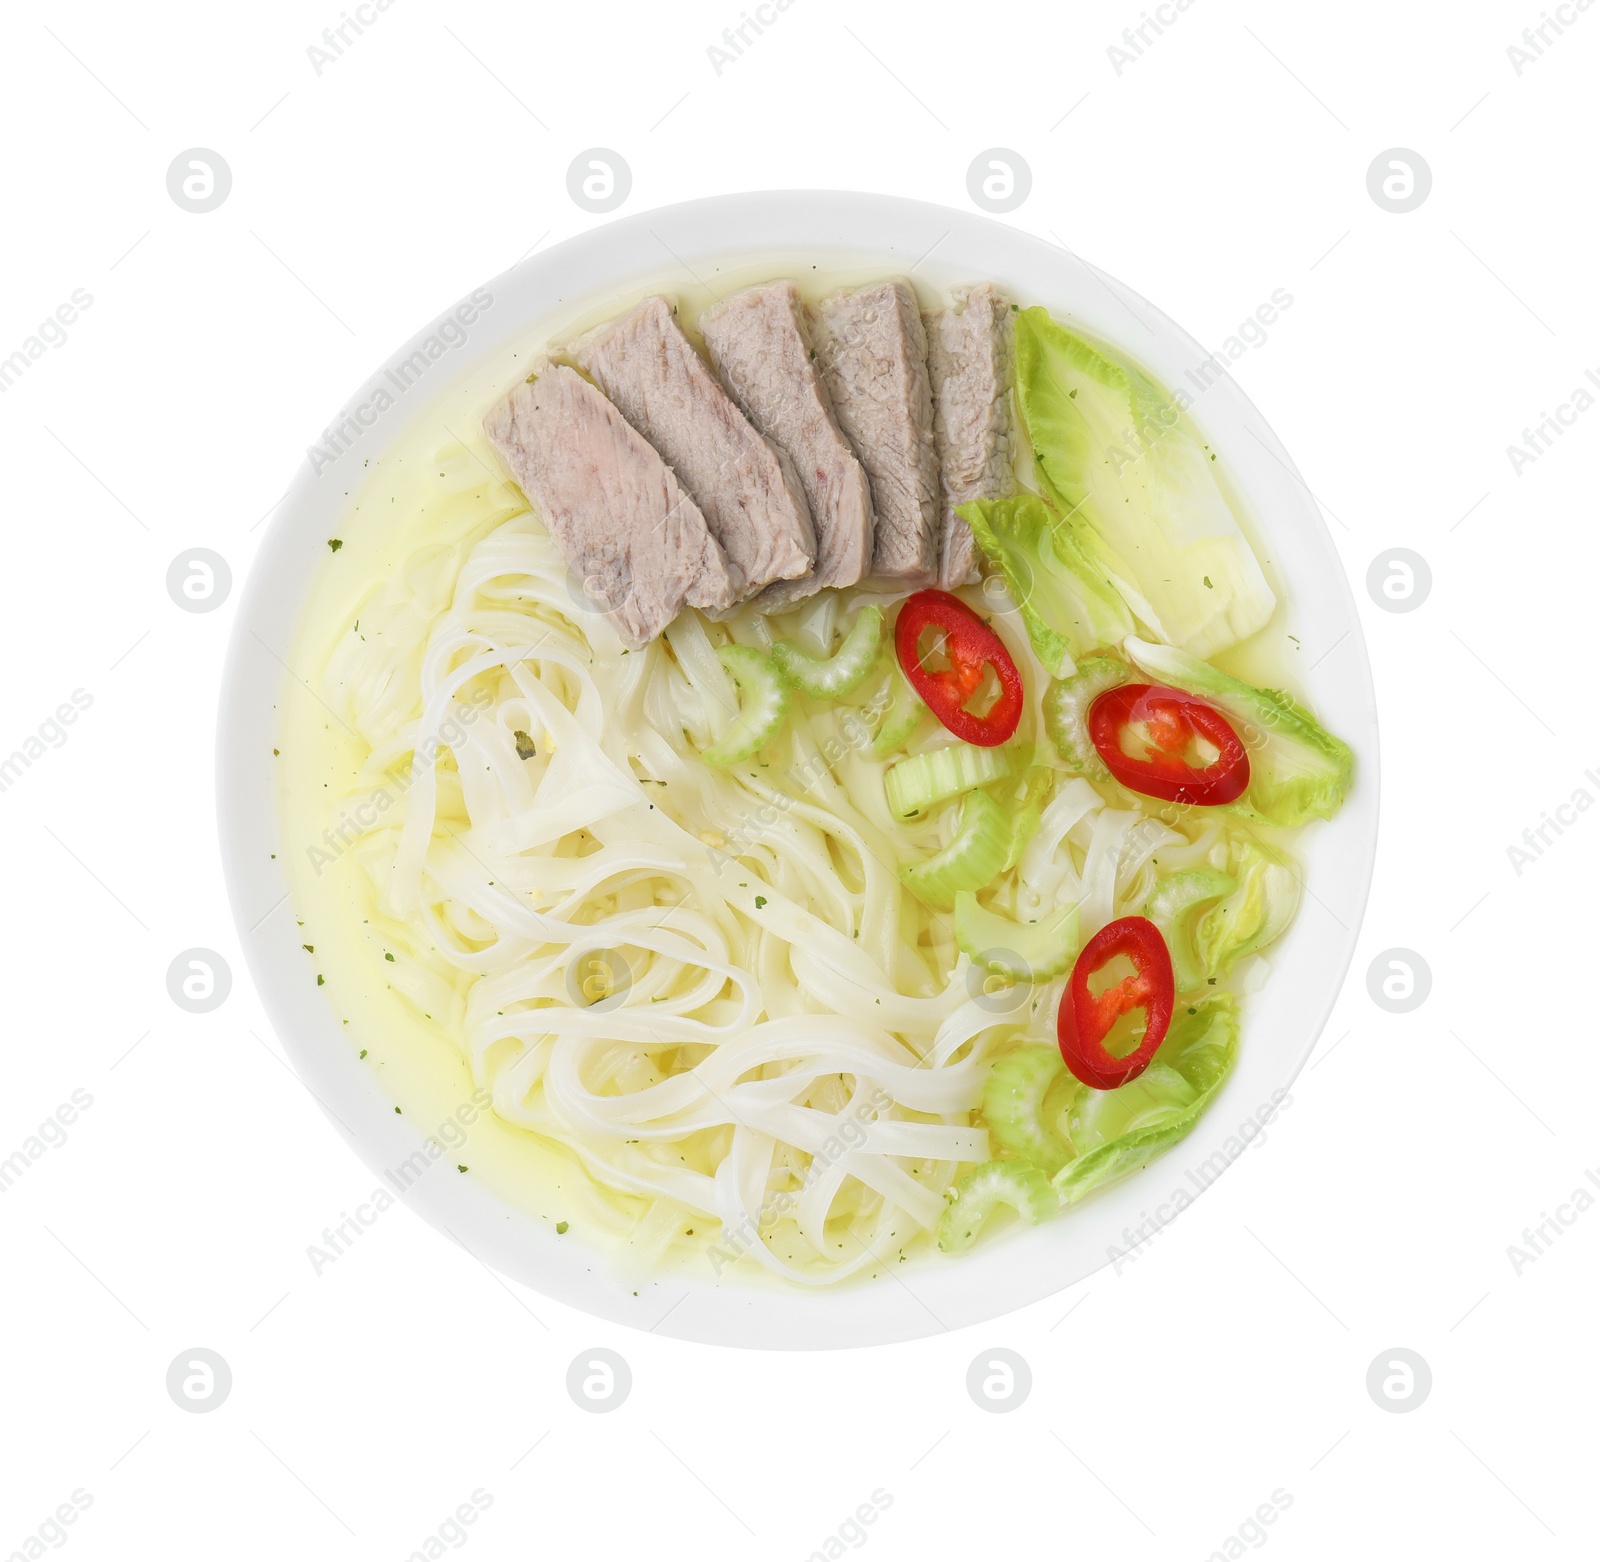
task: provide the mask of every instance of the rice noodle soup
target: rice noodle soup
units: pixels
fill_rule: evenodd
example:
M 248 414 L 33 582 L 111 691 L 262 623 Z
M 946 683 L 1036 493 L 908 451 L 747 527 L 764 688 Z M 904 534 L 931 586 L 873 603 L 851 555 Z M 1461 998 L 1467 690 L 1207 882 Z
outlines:
M 1351 753 L 1282 688 L 1294 681 L 1281 597 L 1214 454 L 1171 398 L 1127 357 L 1034 304 L 965 277 L 910 285 L 879 268 L 825 271 L 794 258 L 723 267 L 716 286 L 595 299 L 533 333 L 508 378 L 503 362 L 453 387 L 354 492 L 302 618 L 283 706 L 279 788 L 307 967 L 401 1112 L 423 1123 L 439 1175 L 469 1175 L 635 1274 L 686 1264 L 722 1279 L 821 1286 L 1014 1239 L 1145 1164 L 1188 1132 L 1228 1077 L 1246 1005 L 1300 901 L 1295 836 L 1338 808 L 1351 781 Z

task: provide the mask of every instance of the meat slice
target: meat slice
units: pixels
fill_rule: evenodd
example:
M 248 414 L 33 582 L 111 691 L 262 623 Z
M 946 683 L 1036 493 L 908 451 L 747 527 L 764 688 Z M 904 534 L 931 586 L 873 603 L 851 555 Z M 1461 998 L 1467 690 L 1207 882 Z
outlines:
M 769 585 L 757 602 L 762 611 L 778 612 L 824 588 L 853 586 L 871 567 L 875 524 L 867 475 L 838 426 L 805 329 L 798 291 L 793 281 L 780 280 L 745 289 L 710 307 L 696 322 L 711 360 L 725 387 L 755 428 L 792 460 L 807 499 L 816 534 L 816 563 L 807 575 Z
M 909 281 L 893 279 L 859 289 L 831 295 L 819 303 L 813 317 L 815 344 L 837 418 L 868 474 L 877 522 L 871 575 L 878 581 L 919 587 L 937 579 L 940 498 L 924 327 Z
M 809 507 L 792 462 L 748 423 L 684 334 L 667 299 L 655 294 L 622 317 L 596 330 L 570 350 L 574 358 L 669 465 L 703 513 L 711 533 L 723 549 L 736 600 L 751 596 L 774 581 L 799 578 L 811 572 L 816 545 Z
M 974 542 L 968 524 L 954 513 L 956 507 L 971 500 L 1002 497 L 1015 490 L 1012 425 L 1009 404 L 1011 323 L 1008 302 L 990 282 L 953 290 L 954 308 L 925 316 L 934 413 L 934 431 L 945 505 L 941 526 L 940 583 L 946 590 L 975 580 Z
M 598 390 L 570 367 L 556 366 L 517 386 L 485 415 L 484 428 L 591 599 L 608 612 L 625 644 L 639 650 L 672 622 L 685 603 L 711 611 L 723 610 L 736 600 L 725 559 L 701 512 L 660 457 Z

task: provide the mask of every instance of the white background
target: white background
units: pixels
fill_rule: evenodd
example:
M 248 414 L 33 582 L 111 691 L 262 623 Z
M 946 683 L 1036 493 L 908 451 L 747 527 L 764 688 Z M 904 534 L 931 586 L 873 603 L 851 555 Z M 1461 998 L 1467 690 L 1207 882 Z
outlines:
M 1585 1212 L 1519 1274 L 1506 1251 L 1600 1168 L 1593 958 L 1599 818 L 1585 812 L 1518 874 L 1507 849 L 1579 788 L 1600 799 L 1594 604 L 1597 408 L 1517 475 L 1506 449 L 1599 369 L 1593 155 L 1600 12 L 1582 12 L 1519 77 L 1506 55 L 1538 5 L 1283 6 L 1199 0 L 1119 76 L 1106 55 L 1139 5 L 862 7 L 798 0 L 720 76 L 706 55 L 741 7 L 396 3 L 319 76 L 306 53 L 340 12 L 329 5 L 9 6 L 2 25 L 0 359 L 80 287 L 94 303 L 0 399 L 7 546 L 0 753 L 21 745 L 79 688 L 91 707 L 0 795 L 7 985 L 0 1160 L 78 1089 L 94 1104 L 0 1196 L 0 1557 L 57 1540 L 76 1557 L 406 1558 L 478 1489 L 493 1502 L 464 1536 L 472 1556 L 808 1557 L 878 1488 L 894 1499 L 861 1541 L 878 1558 L 1037 1551 L 1159 1559 L 1211 1556 L 1276 1489 L 1293 1500 L 1258 1542 L 1275 1556 L 1590 1554 L 1600 1210 Z M 373 1186 L 283 1063 L 242 967 L 215 857 L 211 756 L 218 671 L 233 612 L 180 613 L 163 584 L 178 551 L 209 546 L 242 578 L 302 450 L 369 369 L 440 308 L 530 251 L 601 222 L 567 197 L 567 165 L 591 146 L 616 148 L 634 173 L 625 213 L 709 193 L 796 186 L 881 190 L 966 207 L 966 169 L 980 150 L 1010 147 L 1032 166 L 1032 196 L 1005 220 L 1071 245 L 1216 347 L 1278 287 L 1294 302 L 1235 372 L 1286 442 L 1323 509 L 1364 615 L 1383 714 L 1385 829 L 1374 895 L 1347 990 L 1280 1124 L 1134 1263 L 988 1327 L 890 1349 L 821 1356 L 722 1352 L 605 1326 L 502 1284 L 408 1212 L 395 1212 L 318 1277 L 305 1249 Z M 199 944 L 232 961 L 233 994 L 209 1016 L 180 1012 L 164 985 L 172 956 Z M 627 1357 L 635 1387 L 616 1413 L 585 1415 L 565 1392 L 568 1362 L 601 1344 Z M 232 1395 L 211 1414 L 184 1414 L 165 1391 L 168 1362 L 199 1345 L 231 1364 Z M 985 1414 L 965 1391 L 968 1363 L 1000 1345 L 1029 1361 L 1033 1393 L 1011 1414 Z M 1367 996 L 1367 964 L 1394 945 L 1420 952 L 1434 979 L 1421 1008 L 1392 1016 Z M 235 183 L 213 213 L 181 211 L 164 185 L 173 157 L 196 145 L 222 153 Z M 1433 592 L 1413 613 L 1382 612 L 1364 588 L 1370 563 L 1398 545 L 1429 561 Z M 1433 1392 L 1410 1414 L 1385 1413 L 1366 1391 L 1368 1363 L 1398 1345 L 1426 1358 Z M 1418 151 L 1434 175 L 1427 202 L 1398 216 L 1368 197 L 1368 164 L 1394 146 Z M 78 1488 L 93 1504 L 43 1543 L 39 1527 Z

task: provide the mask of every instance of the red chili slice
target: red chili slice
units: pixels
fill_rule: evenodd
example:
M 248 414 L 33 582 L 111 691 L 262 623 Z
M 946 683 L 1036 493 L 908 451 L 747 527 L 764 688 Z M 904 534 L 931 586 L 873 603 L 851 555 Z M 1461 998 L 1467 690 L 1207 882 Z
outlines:
M 1174 1005 L 1174 978 L 1169 950 L 1159 929 L 1148 919 L 1135 916 L 1112 921 L 1091 938 L 1077 958 L 1058 1012 L 1058 1041 L 1063 1060 L 1076 1078 L 1093 1089 L 1113 1090 L 1142 1074 L 1166 1036 Z M 1144 1034 L 1136 1050 L 1123 1058 L 1112 1056 L 1103 1043 L 1118 1018 L 1140 1007 L 1146 1011 Z M 1119 955 L 1126 955 L 1135 966 L 1135 973 L 1096 995 L 1089 992 L 1089 979 Z
M 978 614 L 954 595 L 934 588 L 912 594 L 901 607 L 895 630 L 896 655 L 908 680 L 944 726 L 962 740 L 980 746 L 998 746 L 1014 736 L 1025 704 L 1021 675 L 1003 643 Z M 1001 690 L 990 709 L 980 716 L 963 708 L 981 684 L 985 665 L 993 667 Z M 924 631 L 931 628 L 941 631 L 949 669 L 928 669 L 923 663 L 920 642 Z
M 1112 688 L 1092 702 L 1087 729 L 1097 751 L 1115 778 L 1129 789 L 1162 800 L 1184 804 L 1219 805 L 1234 801 L 1246 791 L 1250 778 L 1249 756 L 1242 740 L 1221 710 L 1196 697 L 1166 686 L 1132 683 Z M 1187 755 L 1198 738 L 1217 750 L 1216 756 L 1203 764 L 1193 764 Z M 1130 755 L 1123 745 L 1130 728 L 1142 728 L 1143 756 Z

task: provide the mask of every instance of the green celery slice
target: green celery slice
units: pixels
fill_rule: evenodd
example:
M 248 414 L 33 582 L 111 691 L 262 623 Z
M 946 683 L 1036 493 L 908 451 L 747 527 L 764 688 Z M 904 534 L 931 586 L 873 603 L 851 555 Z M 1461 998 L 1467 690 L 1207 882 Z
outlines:
M 1003 809 L 984 791 L 972 791 L 964 799 L 957 835 L 946 847 L 918 863 L 900 868 L 901 881 L 931 907 L 952 911 L 956 892 L 984 888 L 1002 871 L 1012 840 L 1012 826 Z
M 1046 1104 L 1052 1095 L 1059 1095 L 1062 1087 L 1076 1084 L 1064 1067 L 1057 1048 L 1027 1044 L 995 1061 L 986 1080 L 981 1107 L 993 1144 L 1052 1177 L 1066 1165 L 1073 1152 L 1049 1126 L 1053 1115 Z
M 725 765 L 748 759 L 774 739 L 788 717 L 791 696 L 776 665 L 765 653 L 737 644 L 720 646 L 717 654 L 740 692 L 740 709 L 724 733 L 700 756 L 708 764 Z
M 948 1253 L 964 1251 L 974 1244 L 987 1220 L 1001 1205 L 1011 1207 L 1027 1224 L 1037 1224 L 1056 1213 L 1060 1202 L 1048 1178 L 1039 1169 L 1020 1161 L 990 1161 L 981 1164 L 958 1184 L 956 1197 L 943 1213 L 937 1227 L 937 1242 L 941 1251 Z
M 1057 775 L 1051 766 L 1035 764 L 1028 767 L 1018 785 L 1007 795 L 1003 792 L 1000 800 L 1012 817 L 1013 825 L 1010 847 L 1001 871 L 1008 873 L 1017 866 L 1029 842 L 1037 831 L 1042 819 L 1042 799 L 1054 784 Z
M 927 707 L 904 674 L 897 661 L 891 659 L 886 688 L 868 705 L 879 714 L 879 725 L 870 747 L 874 757 L 883 758 L 901 748 L 917 728 Z
M 959 891 L 954 901 L 954 934 L 958 948 L 987 969 L 1020 982 L 1044 981 L 1069 969 L 1081 946 L 1078 905 L 1074 903 L 1059 910 L 1055 915 L 1035 923 L 1024 924 L 980 905 L 972 891 Z
M 885 614 L 880 607 L 869 605 L 862 609 L 850 631 L 834 654 L 826 659 L 813 656 L 791 641 L 779 640 L 772 646 L 771 655 L 787 681 L 816 699 L 832 699 L 850 693 L 866 678 L 878 660 L 884 641 Z
M 1046 730 L 1058 753 L 1084 777 L 1102 781 L 1109 779 L 1109 773 L 1090 738 L 1087 725 L 1089 709 L 1100 695 L 1133 679 L 1134 673 L 1128 664 L 1114 657 L 1101 655 L 1087 658 L 1078 664 L 1076 673 L 1068 679 L 1052 682 L 1043 704 Z
M 885 773 L 885 791 L 891 811 L 900 819 L 909 819 L 937 803 L 1005 778 L 1012 772 L 1006 751 L 959 742 L 896 761 Z

